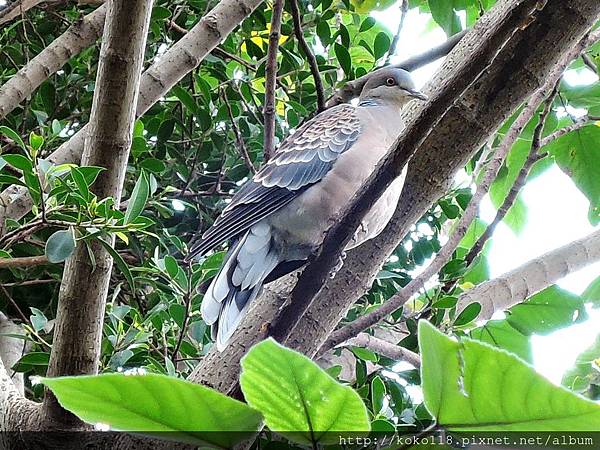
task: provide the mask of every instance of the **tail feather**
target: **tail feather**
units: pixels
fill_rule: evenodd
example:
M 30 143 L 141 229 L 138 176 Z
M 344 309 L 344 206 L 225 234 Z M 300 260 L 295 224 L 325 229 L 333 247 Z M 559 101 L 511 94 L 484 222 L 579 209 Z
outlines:
M 201 308 L 202 317 L 207 324 L 212 325 L 212 334 L 220 351 L 226 347 L 227 343 L 243 318 L 250 304 L 259 294 L 264 281 L 279 263 L 278 251 L 273 247 L 269 226 L 262 223 L 252 227 L 239 241 L 234 244 L 226 256 L 223 266 L 212 282 L 204 296 Z

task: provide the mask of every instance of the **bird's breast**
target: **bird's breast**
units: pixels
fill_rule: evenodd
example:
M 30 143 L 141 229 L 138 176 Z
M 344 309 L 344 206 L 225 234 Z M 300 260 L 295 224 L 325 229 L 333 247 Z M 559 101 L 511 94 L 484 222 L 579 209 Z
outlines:
M 270 217 L 270 221 L 275 239 L 280 241 L 279 246 L 286 255 L 283 259 L 304 259 L 321 244 L 325 233 L 330 227 L 335 219 L 371 174 L 379 161 L 396 138 L 378 126 L 369 133 L 364 133 L 351 148 L 338 158 L 332 168 L 321 181 L 310 187 L 295 200 Z

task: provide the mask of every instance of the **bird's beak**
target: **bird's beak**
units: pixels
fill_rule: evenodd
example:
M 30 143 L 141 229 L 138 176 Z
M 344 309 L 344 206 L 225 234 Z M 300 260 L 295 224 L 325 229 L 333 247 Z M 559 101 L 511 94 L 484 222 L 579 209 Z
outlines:
M 419 91 L 414 90 L 409 91 L 409 92 L 411 96 L 417 99 L 424 101 L 428 100 L 428 96 L 423 93 Z

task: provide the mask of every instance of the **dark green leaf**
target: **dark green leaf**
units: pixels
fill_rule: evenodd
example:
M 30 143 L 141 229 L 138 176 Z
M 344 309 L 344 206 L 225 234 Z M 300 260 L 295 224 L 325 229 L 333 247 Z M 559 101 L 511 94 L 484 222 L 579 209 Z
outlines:
M 142 171 L 133 189 L 124 217 L 124 224 L 128 224 L 134 221 L 143 211 L 149 196 L 149 185 L 146 173 Z

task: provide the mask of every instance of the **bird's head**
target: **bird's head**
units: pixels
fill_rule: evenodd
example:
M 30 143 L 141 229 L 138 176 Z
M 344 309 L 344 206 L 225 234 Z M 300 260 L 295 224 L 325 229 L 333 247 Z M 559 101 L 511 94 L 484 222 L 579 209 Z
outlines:
M 402 69 L 391 67 L 387 67 L 373 72 L 369 77 L 363 88 L 359 99 L 361 102 L 368 100 L 389 103 L 401 107 L 413 99 L 427 100 L 427 96 L 417 90 L 408 72 Z

